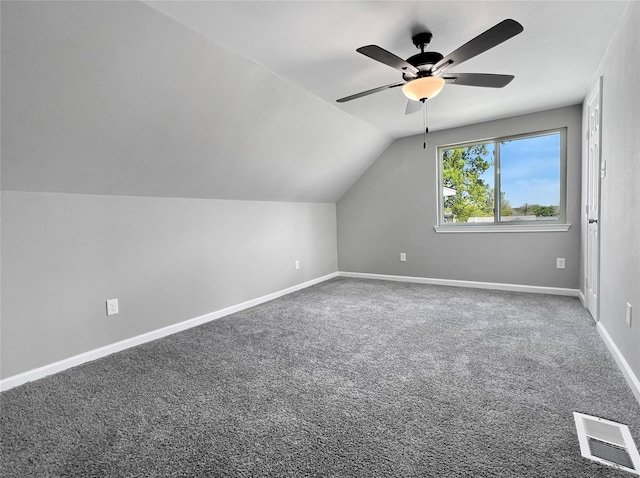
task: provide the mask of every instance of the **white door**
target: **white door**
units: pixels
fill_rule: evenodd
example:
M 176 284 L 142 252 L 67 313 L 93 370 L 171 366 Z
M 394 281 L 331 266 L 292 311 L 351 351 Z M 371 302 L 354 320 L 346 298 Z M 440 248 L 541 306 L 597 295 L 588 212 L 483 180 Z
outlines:
M 601 78 L 596 85 L 588 98 L 587 107 L 588 119 L 587 142 L 587 204 L 586 208 L 587 234 L 585 275 L 585 288 L 587 307 L 595 321 L 598 321 L 599 262 L 599 226 L 600 183 L 601 173 L 605 173 L 601 166 L 600 144 L 601 132 Z

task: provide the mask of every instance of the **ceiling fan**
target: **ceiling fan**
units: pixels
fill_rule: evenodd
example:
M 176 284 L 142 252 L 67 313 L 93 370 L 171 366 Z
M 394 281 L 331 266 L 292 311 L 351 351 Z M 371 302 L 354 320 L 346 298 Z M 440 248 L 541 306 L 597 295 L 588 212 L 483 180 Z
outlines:
M 516 20 L 506 19 L 471 40 L 445 57 L 438 52 L 425 52 L 425 48 L 430 44 L 433 36 L 430 32 L 419 33 L 412 37 L 413 43 L 421 52 L 404 60 L 390 52 L 376 45 L 361 46 L 356 51 L 375 60 L 401 71 L 403 81 L 375 88 L 336 100 L 340 103 L 346 102 L 388 89 L 403 86 L 403 92 L 409 99 L 405 113 L 409 114 L 419 111 L 422 103 L 438 94 L 446 83 L 469 86 L 501 88 L 513 81 L 514 75 L 474 73 L 446 73 L 449 69 L 494 47 L 520 33 L 525 29 Z

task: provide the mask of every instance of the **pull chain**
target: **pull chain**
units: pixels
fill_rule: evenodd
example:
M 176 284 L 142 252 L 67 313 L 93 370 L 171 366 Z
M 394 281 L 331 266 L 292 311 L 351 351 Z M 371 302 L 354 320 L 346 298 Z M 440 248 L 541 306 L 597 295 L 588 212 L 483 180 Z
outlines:
M 428 132 L 427 117 L 427 99 L 422 99 L 421 101 L 423 104 L 423 121 L 425 129 L 424 134 L 424 138 L 423 149 L 426 149 L 426 137 Z

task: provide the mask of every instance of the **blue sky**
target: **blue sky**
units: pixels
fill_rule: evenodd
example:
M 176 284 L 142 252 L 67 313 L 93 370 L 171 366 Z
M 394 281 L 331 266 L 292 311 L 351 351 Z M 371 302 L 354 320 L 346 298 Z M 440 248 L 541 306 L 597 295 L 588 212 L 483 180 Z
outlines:
M 505 197 L 514 208 L 525 204 L 558 205 L 560 192 L 560 134 L 552 134 L 538 137 L 518 139 L 501 144 L 500 150 L 501 166 L 501 179 L 502 191 Z M 493 184 L 493 168 L 482 176 L 489 184 Z

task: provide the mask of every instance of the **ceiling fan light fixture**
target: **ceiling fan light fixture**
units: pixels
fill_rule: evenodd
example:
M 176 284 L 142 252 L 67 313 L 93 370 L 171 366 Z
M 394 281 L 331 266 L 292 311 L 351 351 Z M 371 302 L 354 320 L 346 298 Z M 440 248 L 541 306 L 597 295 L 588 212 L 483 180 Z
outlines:
M 432 76 L 427 76 L 411 80 L 402 87 L 404 95 L 411 100 L 418 101 L 435 97 L 443 88 L 445 84 L 445 80 L 443 78 Z

